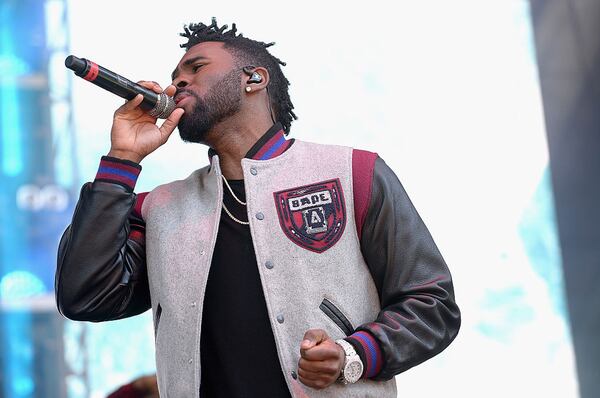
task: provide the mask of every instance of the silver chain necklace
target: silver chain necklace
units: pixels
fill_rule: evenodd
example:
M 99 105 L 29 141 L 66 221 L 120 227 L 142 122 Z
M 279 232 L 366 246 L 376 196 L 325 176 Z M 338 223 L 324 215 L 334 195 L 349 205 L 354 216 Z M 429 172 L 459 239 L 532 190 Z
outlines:
M 243 221 L 238 219 L 229 211 L 224 202 L 223 201 L 222 206 L 226 213 L 233 221 L 242 225 L 249 225 L 249 221 Z M 239 199 L 234 193 L 228 182 L 225 177 L 221 175 L 223 180 L 229 191 L 235 200 L 240 204 L 244 206 L 246 206 L 247 202 L 244 202 Z

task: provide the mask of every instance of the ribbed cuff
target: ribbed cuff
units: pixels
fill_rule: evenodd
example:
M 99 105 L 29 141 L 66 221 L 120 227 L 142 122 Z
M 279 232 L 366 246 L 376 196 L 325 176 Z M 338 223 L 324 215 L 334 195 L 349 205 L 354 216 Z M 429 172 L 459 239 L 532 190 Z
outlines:
M 371 378 L 376 376 L 381 371 L 383 364 L 383 356 L 379 344 L 373 335 L 368 332 L 362 330 L 354 333 L 346 338 L 345 340 L 352 344 L 363 362 L 364 370 L 362 378 Z
M 114 183 L 121 185 L 126 188 L 130 192 L 132 193 L 142 168 L 139 164 L 130 161 L 107 156 L 103 156 L 101 159 L 98 171 L 96 175 L 95 181 L 100 181 Z

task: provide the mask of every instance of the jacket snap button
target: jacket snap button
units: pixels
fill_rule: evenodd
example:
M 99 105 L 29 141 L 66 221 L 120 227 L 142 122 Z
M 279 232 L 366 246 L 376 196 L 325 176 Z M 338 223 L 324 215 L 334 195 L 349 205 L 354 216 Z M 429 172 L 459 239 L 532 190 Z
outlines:
M 256 214 L 256 218 L 259 220 L 263 220 L 264 218 L 264 214 L 260 212 Z
M 193 363 L 193 359 L 189 359 L 188 363 L 189 361 L 189 364 L 191 364 Z
M 297 375 L 295 371 L 293 371 L 292 370 L 291 375 L 294 380 L 296 380 L 298 376 Z
M 267 261 L 265 264 L 265 267 L 268 269 L 272 269 L 274 266 L 272 262 L 271 261 Z
M 191 305 L 191 307 L 196 307 L 197 303 L 196 302 L 192 302 Z
M 276 319 L 277 319 L 277 320 L 281 325 L 284 321 L 284 316 L 280 314 L 281 315 L 278 315 Z
M 250 173 L 253 175 L 257 175 L 257 173 L 258 173 L 256 168 L 252 167 L 250 170 Z

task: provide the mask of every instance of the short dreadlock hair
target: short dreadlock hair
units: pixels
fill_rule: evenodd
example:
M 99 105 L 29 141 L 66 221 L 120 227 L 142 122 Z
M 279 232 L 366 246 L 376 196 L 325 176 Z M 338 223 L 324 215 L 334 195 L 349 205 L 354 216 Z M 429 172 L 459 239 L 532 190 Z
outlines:
M 279 121 L 283 126 L 285 133 L 289 133 L 291 122 L 298 117 L 293 113 L 293 106 L 288 93 L 289 82 L 281 70 L 280 65 L 286 66 L 286 64 L 268 52 L 267 48 L 275 44 L 274 42 L 266 43 L 250 39 L 237 32 L 236 24 L 233 23 L 231 29 L 227 31 L 228 25 L 218 26 L 216 18 L 212 18 L 212 22 L 209 26 L 202 23 L 192 23 L 184 27 L 184 32 L 179 35 L 189 39 L 186 43 L 179 45 L 187 51 L 195 45 L 204 42 L 223 42 L 226 48 L 231 50 L 240 67 L 248 65 L 261 66 L 268 70 L 270 76 L 269 89 L 269 95 L 272 108 L 275 114 L 275 119 Z

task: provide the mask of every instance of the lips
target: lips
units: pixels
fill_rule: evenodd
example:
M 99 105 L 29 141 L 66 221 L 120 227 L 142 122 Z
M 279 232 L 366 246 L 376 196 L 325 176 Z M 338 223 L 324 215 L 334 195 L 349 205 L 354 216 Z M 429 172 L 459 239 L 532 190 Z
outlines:
M 174 98 L 176 105 L 178 105 L 187 98 L 191 97 L 191 95 L 187 93 L 183 92 L 181 92 L 177 94 L 176 95 Z

